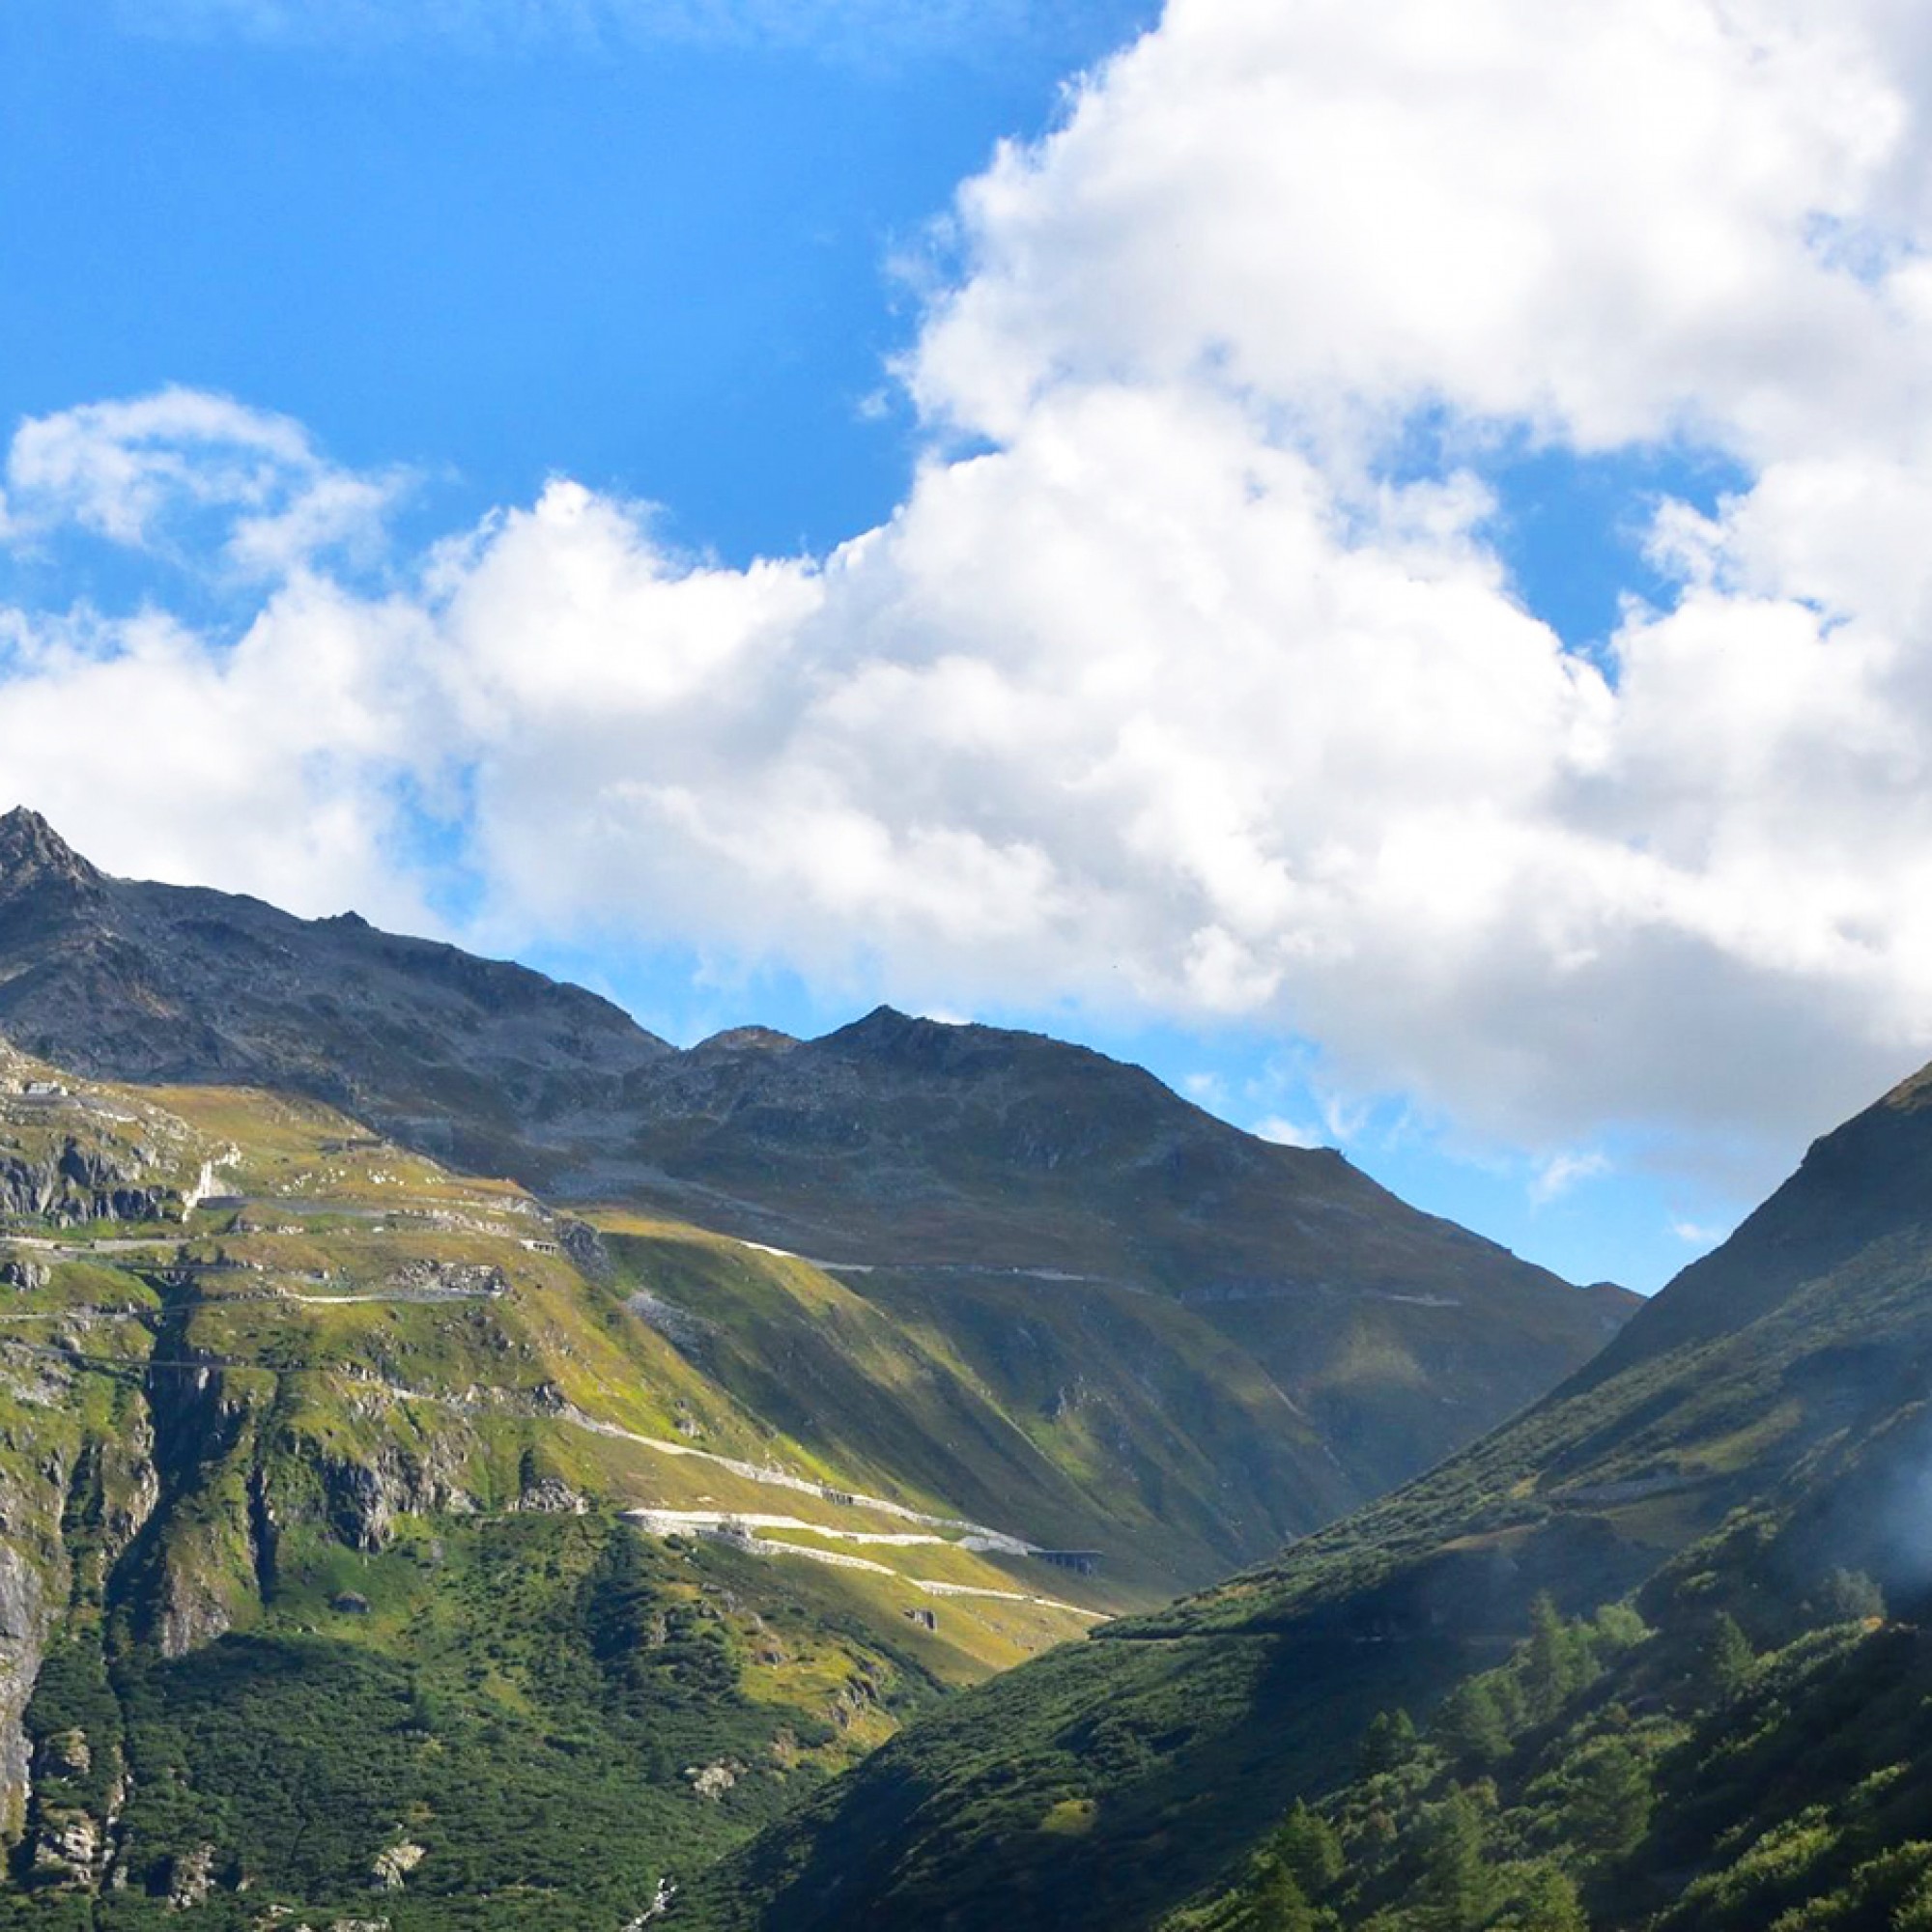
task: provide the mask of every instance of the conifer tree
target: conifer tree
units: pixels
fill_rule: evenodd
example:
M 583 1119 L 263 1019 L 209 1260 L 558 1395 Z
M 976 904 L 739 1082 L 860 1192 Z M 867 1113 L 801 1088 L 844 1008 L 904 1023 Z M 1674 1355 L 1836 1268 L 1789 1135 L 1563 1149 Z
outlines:
M 1575 1882 L 1556 1866 L 1537 1866 L 1525 1884 L 1519 1905 L 1498 1923 L 1498 1932 L 1589 1932 L 1589 1923 Z
M 1569 1821 L 1573 1837 L 1580 1847 L 1603 1858 L 1617 1858 L 1634 1848 L 1646 1832 L 1655 1800 L 1650 1776 L 1642 1760 L 1621 1740 L 1607 1739 L 1589 1747 L 1574 1760 L 1570 1770 Z
M 1340 1877 L 1344 1863 L 1343 1844 L 1333 1825 L 1299 1800 L 1271 1838 L 1270 1851 L 1310 1898 L 1320 1898 Z
M 1368 1725 L 1359 1753 L 1359 1774 L 1365 1777 L 1398 1770 L 1412 1760 L 1418 1744 L 1416 1726 L 1406 1710 L 1399 1708 L 1393 1712 L 1379 1713 Z
M 1508 1754 L 1512 1738 L 1493 1687 L 1486 1676 L 1465 1678 L 1448 1696 L 1436 1714 L 1432 1729 L 1446 1752 L 1460 1764 L 1483 1767 L 1496 1763 Z
M 1244 1908 L 1236 1922 L 1238 1932 L 1319 1932 L 1321 1919 L 1293 1874 L 1276 1856 L 1264 1855 L 1259 1871 L 1250 1885 Z
M 1737 1620 L 1727 1612 L 1718 1613 L 1703 1650 L 1705 1688 L 1709 1701 L 1721 1706 L 1733 1702 L 1745 1688 L 1755 1662 L 1754 1652 Z
M 1522 1676 L 1530 1721 L 1545 1722 L 1554 1717 L 1571 1694 L 1581 1686 L 1587 1669 L 1582 1635 L 1567 1627 L 1548 1592 L 1539 1592 L 1531 1606 L 1531 1630 Z
M 1493 1896 L 1492 1877 L 1485 1854 L 1485 1823 L 1478 1805 L 1467 1791 L 1458 1786 L 1441 1803 L 1430 1808 L 1420 1895 L 1434 1932 L 1471 1932 L 1489 1916 Z

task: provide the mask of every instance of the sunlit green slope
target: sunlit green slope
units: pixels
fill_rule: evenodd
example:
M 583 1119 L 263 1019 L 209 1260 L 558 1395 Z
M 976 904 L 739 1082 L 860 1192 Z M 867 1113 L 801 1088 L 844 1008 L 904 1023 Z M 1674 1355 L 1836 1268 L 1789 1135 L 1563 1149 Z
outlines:
M 955 1494 L 944 1458 L 905 1459 L 890 1390 L 949 1373 L 887 1332 L 832 1337 L 849 1404 L 792 1403 L 788 1428 L 750 1406 L 688 1338 L 724 1330 L 731 1297 L 772 1297 L 808 1323 L 842 1291 L 806 1266 L 674 1227 L 606 1238 L 505 1183 L 456 1177 L 315 1103 L 223 1089 L 140 1090 L 85 1083 L 0 1048 L 0 1821 L 13 1849 L 0 1923 L 141 1925 L 191 1907 L 208 1927 L 278 1922 L 270 1909 L 386 1919 L 393 1927 L 624 1925 L 670 1885 L 893 1732 L 908 1712 L 1079 1630 L 1124 1600 L 1110 1584 L 1028 1555 L 1033 1530 L 986 1474 Z M 723 1287 L 706 1316 L 667 1313 L 707 1281 Z

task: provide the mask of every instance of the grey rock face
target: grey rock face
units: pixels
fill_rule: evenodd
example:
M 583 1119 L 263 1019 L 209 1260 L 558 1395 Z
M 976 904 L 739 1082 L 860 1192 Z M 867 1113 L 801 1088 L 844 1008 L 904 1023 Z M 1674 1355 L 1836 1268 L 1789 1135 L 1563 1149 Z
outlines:
M 203 1843 L 192 1851 L 174 1860 L 170 1867 L 167 1897 L 169 1905 L 176 1909 L 187 1909 L 205 1904 L 213 1888 L 213 1871 L 217 1849 L 212 1844 Z
M 518 1510 L 526 1513 L 582 1515 L 589 1509 L 586 1499 L 557 1477 L 546 1475 L 523 1490 L 516 1506 Z
M 475 1502 L 456 1480 L 454 1454 L 445 1444 L 433 1443 L 421 1458 L 388 1442 L 373 1460 L 328 1459 L 320 1467 L 329 1521 L 339 1535 L 354 1548 L 374 1552 L 387 1546 L 392 1537 L 394 1520 L 400 1516 L 471 1513 Z
M 556 1231 L 562 1250 L 577 1266 L 593 1279 L 600 1280 L 607 1278 L 611 1272 L 611 1262 L 601 1235 L 588 1223 L 573 1218 L 565 1218 L 558 1222 Z
M 96 1149 L 84 1148 L 70 1137 L 60 1154 L 33 1161 L 16 1154 L 0 1161 L 0 1211 L 20 1218 L 39 1217 L 65 1224 L 82 1224 L 99 1220 L 149 1221 L 163 1217 L 177 1197 L 169 1187 L 141 1183 L 138 1174 Z
M 202 1583 L 172 1563 L 166 1569 L 153 1629 L 154 1638 L 164 1657 L 172 1660 L 180 1658 L 223 1634 L 233 1626 L 230 1607 Z
M 93 1756 L 86 1731 L 76 1728 L 53 1734 L 42 1740 L 37 1753 L 39 1774 L 43 1778 L 55 1777 L 65 1778 L 85 1775 L 92 1767 Z
M 371 1866 L 371 1884 L 373 1889 L 388 1891 L 398 1891 L 404 1889 L 409 1875 L 419 1865 L 427 1855 L 426 1848 L 419 1844 L 406 1841 L 385 1849 L 378 1854 Z
M 37 1880 L 68 1888 L 90 1888 L 96 1882 L 102 1860 L 104 1836 L 99 1821 L 85 1810 L 49 1808 L 43 1816 L 33 1846 L 32 1870 Z
M 12 1837 L 21 1830 L 30 1784 L 30 1749 L 22 1719 L 40 1666 L 49 1618 L 42 1579 L 19 1548 L 0 1537 L 0 1835 Z

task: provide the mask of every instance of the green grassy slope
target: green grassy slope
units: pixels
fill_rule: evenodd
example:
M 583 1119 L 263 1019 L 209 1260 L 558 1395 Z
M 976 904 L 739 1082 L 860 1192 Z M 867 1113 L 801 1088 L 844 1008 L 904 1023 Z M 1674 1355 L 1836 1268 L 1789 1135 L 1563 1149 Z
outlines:
M 924 1364 L 882 1332 L 834 1335 L 846 1404 L 792 1403 L 788 1431 L 675 1345 L 640 1286 L 694 1252 L 749 1296 L 809 1309 L 842 1293 L 810 1268 L 668 1227 L 629 1260 L 509 1184 L 452 1175 L 315 1103 L 221 1089 L 141 1090 L 79 1083 L 0 1048 L 0 1163 L 38 1179 L 0 1226 L 0 1835 L 11 1846 L 0 1924 L 160 1925 L 190 1896 L 204 1925 L 275 1923 L 270 1908 L 418 1928 L 625 1924 L 680 1878 L 890 1735 L 910 1712 L 1070 1634 L 1132 1596 L 1032 1559 L 1010 1507 L 975 1524 L 944 1463 L 912 1456 L 886 1389 Z
M 1932 1147 L 1917 1085 L 1819 1145 L 1785 1190 L 1718 1256 L 1637 1317 L 1606 1373 L 1585 1375 L 1429 1475 L 1228 1583 L 1154 1615 L 1121 1621 L 934 1714 L 722 1866 L 687 1903 L 688 1923 L 795 1928 L 842 1925 L 1148 1926 L 1235 1873 L 1293 1800 L 1346 1783 L 1369 1717 L 1401 1704 L 1423 1717 L 1463 1676 L 1498 1662 L 1520 1636 L 1539 1590 L 1577 1613 L 1647 1589 L 1684 1630 L 1727 1602 L 1763 1645 L 1794 1634 L 1776 1607 L 1816 1599 L 1834 1568 L 1869 1572 L 1900 1604 L 1915 1605 L 1932 1575 L 1923 1513 L 1932 1447 Z M 1726 1855 L 1721 1832 L 1698 1853 L 1714 1870 Z M 1680 1293 L 1710 1304 L 1681 1314 Z M 1827 1224 L 1849 1212 L 1848 1236 Z
M 1030 1281 L 934 1281 L 885 1270 L 844 1279 L 724 1237 L 611 1211 L 595 1215 L 619 1282 L 647 1295 L 674 1347 L 745 1409 L 868 1480 L 909 1480 L 982 1520 L 1020 1520 L 1033 1540 L 1054 1548 L 1101 1551 L 1100 1577 L 1129 1599 L 1155 1599 L 1346 1508 L 1354 1489 L 1311 1423 L 1246 1353 L 1169 1301 L 1118 1289 L 1045 1295 Z

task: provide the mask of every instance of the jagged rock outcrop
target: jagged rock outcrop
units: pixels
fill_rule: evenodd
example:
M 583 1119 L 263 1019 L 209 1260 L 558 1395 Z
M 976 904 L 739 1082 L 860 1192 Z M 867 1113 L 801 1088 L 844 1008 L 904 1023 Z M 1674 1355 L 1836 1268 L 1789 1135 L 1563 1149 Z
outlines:
M 555 1234 L 564 1254 L 585 1274 L 594 1280 L 606 1280 L 611 1272 L 611 1260 L 602 1236 L 590 1223 L 565 1216 L 556 1223 Z
M 35 1161 L 14 1154 L 0 1160 L 0 1212 L 22 1218 L 41 1216 L 47 1213 L 60 1194 L 60 1177 L 57 1163 L 50 1158 Z
M 187 1909 L 204 1904 L 213 1889 L 216 1849 L 213 1844 L 204 1843 L 171 1861 L 166 1898 L 174 1909 Z
M 89 1889 L 97 1883 L 104 1858 L 105 1836 L 100 1821 L 85 1809 L 48 1807 L 41 1816 L 32 1846 L 31 1870 L 38 1884 Z
M 101 1568 L 102 1577 L 117 1565 L 152 1518 L 161 1496 L 160 1477 L 155 1459 L 155 1436 L 151 1413 L 145 1402 L 129 1404 L 118 1434 L 112 1436 L 90 1435 L 83 1442 L 70 1480 L 70 1507 L 81 1506 L 95 1525 L 93 1558 Z
M 225 1597 L 186 1564 L 170 1560 L 163 1565 L 161 1584 L 152 1620 L 152 1635 L 162 1656 L 176 1660 L 224 1634 L 233 1625 L 233 1612 Z
M 330 1527 L 351 1547 L 367 1551 L 380 1550 L 391 1541 L 395 1518 L 413 1515 L 470 1514 L 477 1504 L 459 1480 L 460 1456 L 453 1444 L 434 1440 L 420 1456 L 389 1441 L 372 1458 L 353 1460 L 333 1455 L 322 1458 L 319 1469 Z
M 41 1576 L 22 1551 L 6 1534 L 16 1513 L 4 1490 L 0 1490 L 0 1841 L 17 1837 L 24 1822 L 26 1802 L 31 1788 L 30 1746 L 22 1721 L 40 1667 L 50 1617 L 47 1594 Z
M 409 1877 L 427 1856 L 426 1847 L 413 1842 L 406 1841 L 384 1849 L 376 1856 L 371 1868 L 371 1885 L 374 1889 L 392 1891 L 403 1890 Z
M 19 1218 L 38 1217 L 64 1224 L 83 1224 L 99 1220 L 151 1221 L 178 1210 L 179 1196 L 171 1186 L 144 1183 L 139 1171 L 104 1152 L 69 1137 L 60 1151 L 37 1159 L 14 1153 L 0 1159 L 0 1212 Z
M 718 1760 L 701 1767 L 696 1766 L 687 1767 L 684 1775 L 698 1798 L 716 1802 L 736 1785 L 741 1767 L 724 1760 Z
M 544 1476 L 525 1486 L 515 1506 L 520 1513 L 583 1515 L 589 1506 L 585 1497 L 556 1476 Z
M 42 815 L 27 810 L 16 810 L 0 818 L 0 903 L 18 913 L 22 908 L 47 913 L 71 912 L 101 900 L 106 881 L 100 872 L 67 844 Z
M 40 1777 L 71 1777 L 84 1775 L 92 1768 L 93 1756 L 91 1746 L 84 1730 L 73 1728 L 51 1734 L 41 1741 L 35 1756 Z

